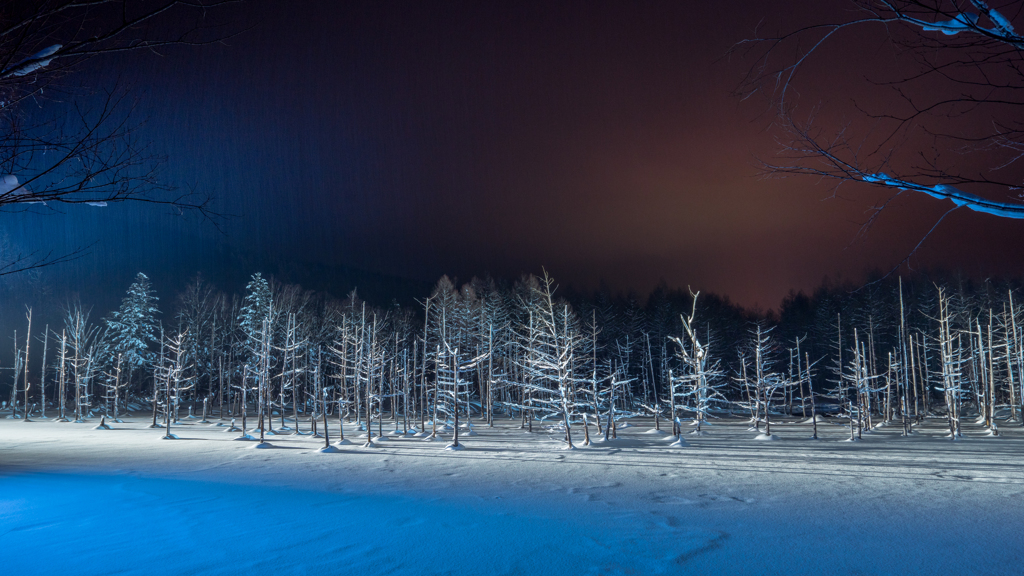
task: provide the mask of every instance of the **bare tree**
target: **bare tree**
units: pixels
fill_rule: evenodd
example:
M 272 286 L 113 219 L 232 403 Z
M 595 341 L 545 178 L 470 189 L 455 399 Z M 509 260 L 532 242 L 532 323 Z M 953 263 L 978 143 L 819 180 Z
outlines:
M 684 337 L 669 337 L 680 349 L 676 352 L 686 368 L 677 376 L 673 377 L 671 390 L 673 411 L 673 434 L 679 442 L 681 431 L 681 425 L 676 411 L 677 401 L 681 401 L 678 408 L 688 408 L 694 412 L 696 428 L 692 433 L 703 436 L 702 424 L 707 420 L 709 408 L 714 401 L 725 401 L 725 397 L 712 381 L 720 375 L 717 362 L 712 362 L 709 353 L 711 344 L 702 341 L 692 324 L 695 318 L 699 291 L 695 293 L 691 291 L 693 305 L 689 316 L 681 315 L 681 320 L 684 331 Z M 687 385 L 677 392 L 676 383 Z
M 937 320 L 939 324 L 939 336 L 936 342 L 939 348 L 939 356 L 942 368 L 940 389 L 943 393 L 946 405 L 946 412 L 951 441 L 962 438 L 961 424 L 962 403 L 965 391 L 963 386 L 965 362 L 961 336 L 953 327 L 954 320 L 949 298 L 945 296 L 943 288 L 938 288 L 939 314 Z
M 766 327 L 758 323 L 749 331 L 750 337 L 750 351 L 753 361 L 752 369 L 754 378 L 753 382 L 758 404 L 763 404 L 763 409 L 765 421 L 765 429 L 763 434 L 756 437 L 759 439 L 774 440 L 778 439 L 771 432 L 771 417 L 772 403 L 780 392 L 784 393 L 792 385 L 791 381 L 782 374 L 773 370 L 777 351 L 777 345 L 771 335 L 775 327 Z
M 165 345 L 169 353 L 166 357 L 167 362 L 160 365 L 157 370 L 158 378 L 164 381 L 165 434 L 161 439 L 178 439 L 171 431 L 172 422 L 176 422 L 179 402 L 183 392 L 191 389 L 194 383 L 189 375 L 190 369 L 186 362 L 188 358 L 187 345 L 187 334 L 181 331 L 173 336 L 166 336 Z
M 74 385 L 75 403 L 75 423 L 84 423 L 92 404 L 92 382 L 100 367 L 99 359 L 104 357 L 108 344 L 106 340 L 106 332 L 89 321 L 90 310 L 76 301 L 66 306 L 64 312 L 64 328 L 61 338 L 62 353 L 61 358 L 62 369 L 66 361 Z M 66 347 L 67 355 L 63 352 Z
M 76 88 L 74 79 L 93 58 L 129 52 L 162 50 L 173 45 L 196 46 L 222 41 L 232 34 L 220 20 L 225 7 L 243 0 L 162 0 L 146 2 L 127 0 L 43 0 L 32 2 L 0 0 L 0 211 L 35 209 L 56 211 L 67 205 L 105 206 L 113 202 L 133 201 L 157 204 L 210 216 L 209 199 L 192 191 L 181 192 L 157 178 L 161 159 L 149 150 L 132 116 L 135 103 L 127 91 L 115 86 L 100 90 Z M 0 263 L 0 276 L 78 258 L 82 249 L 60 254 L 41 249 L 15 255 L 8 261 Z
M 1024 156 L 1024 125 L 1020 112 L 1024 103 L 1024 70 L 1020 66 L 1024 40 L 1010 19 L 1021 16 L 1018 8 L 1008 17 L 982 0 L 850 0 L 855 9 L 831 22 L 810 25 L 776 35 L 765 35 L 739 42 L 734 49 L 754 57 L 755 63 L 737 92 L 745 98 L 758 93 L 767 96 L 772 114 L 781 130 L 779 157 L 762 162 L 763 173 L 772 176 L 809 175 L 834 182 L 837 187 L 844 182 L 863 183 L 882 190 L 888 196 L 872 208 L 865 227 L 894 199 L 909 191 L 952 202 L 952 206 L 935 224 L 958 207 L 1005 218 L 1024 219 L 1024 205 L 1018 192 L 1024 180 L 1021 160 Z M 891 45 L 896 72 L 874 71 L 872 103 L 855 103 L 862 120 L 832 126 L 816 101 L 812 111 L 798 116 L 798 93 L 808 85 L 802 72 L 828 53 L 825 47 L 854 39 L 881 40 Z
M 186 286 L 185 290 L 177 296 L 178 307 L 177 318 L 187 336 L 185 344 L 185 351 L 192 369 L 197 391 L 200 382 L 205 379 L 206 387 L 202 394 L 205 399 L 213 396 L 214 372 L 213 349 L 211 336 L 216 320 L 216 313 L 220 305 L 221 296 L 203 279 L 201 274 L 197 274 Z M 197 393 L 193 398 L 193 403 L 198 397 Z
M 554 281 L 545 271 L 543 277 L 532 283 L 533 298 L 522 303 L 527 308 L 528 322 L 523 328 L 526 333 L 527 348 L 526 361 L 523 367 L 528 379 L 532 408 L 536 408 L 542 415 L 542 419 L 558 418 L 564 433 L 565 449 L 574 449 L 571 426 L 576 412 L 583 404 L 576 401 L 575 392 L 578 383 L 573 374 L 584 372 L 575 366 L 577 362 L 586 360 L 576 353 L 582 346 L 582 340 L 575 315 L 566 303 L 556 301 L 553 297 L 555 289 Z

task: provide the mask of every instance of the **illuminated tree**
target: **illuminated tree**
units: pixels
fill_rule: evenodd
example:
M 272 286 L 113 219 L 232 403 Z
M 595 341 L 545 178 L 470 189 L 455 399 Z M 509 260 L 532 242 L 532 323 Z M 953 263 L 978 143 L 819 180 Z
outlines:
M 61 339 L 62 350 L 66 348 L 66 354 L 62 353 L 62 362 L 67 362 L 67 371 L 74 387 L 75 405 L 75 423 L 84 423 L 92 404 L 93 389 L 92 385 L 95 377 L 100 371 L 102 359 L 107 355 L 108 342 L 106 338 L 107 333 L 89 321 L 89 310 L 76 301 L 66 307 L 64 311 L 64 328 Z
M 128 372 L 127 378 L 130 382 L 132 374 L 142 369 L 154 359 L 149 349 L 150 344 L 156 341 L 157 322 L 156 316 L 159 312 L 156 303 L 158 299 L 155 294 L 148 277 L 140 271 L 126 293 L 119 309 L 111 313 L 106 322 L 113 353 L 121 357 L 122 365 Z
M 207 384 L 204 396 L 208 398 L 213 395 L 214 366 L 213 361 L 214 347 L 213 345 L 217 310 L 220 306 L 220 296 L 200 275 L 196 275 L 186 286 L 185 291 L 178 295 L 178 310 L 177 317 L 186 337 L 185 348 L 189 364 L 194 373 L 197 388 L 201 378 L 205 375 Z
M 765 427 L 764 433 L 757 438 L 772 440 L 778 439 L 771 433 L 771 419 L 772 405 L 779 393 L 783 393 L 793 384 L 784 375 L 774 370 L 777 345 L 771 334 L 775 327 L 765 327 L 762 323 L 758 323 L 749 331 L 750 335 L 749 349 L 752 361 L 751 374 L 758 404 L 763 405 Z
M 452 281 L 445 275 L 437 283 L 430 297 L 425 303 L 426 327 L 424 351 L 431 360 L 434 375 L 432 388 L 429 392 L 431 415 L 431 431 L 427 439 L 432 440 L 437 438 L 438 416 L 451 414 L 453 409 L 446 400 L 452 395 L 441 390 L 441 379 L 446 370 L 450 370 L 451 361 L 450 353 L 457 349 L 457 318 L 458 294 Z M 456 385 L 459 380 L 449 378 L 447 384 Z
M 177 439 L 177 436 L 171 433 L 171 424 L 177 422 L 178 407 L 183 393 L 191 389 L 194 385 L 194 381 L 189 375 L 189 369 L 187 365 L 186 334 L 178 333 L 174 335 L 165 337 L 163 345 L 166 347 L 167 355 L 161 354 L 162 362 L 157 368 L 157 378 L 163 382 L 164 400 L 165 433 L 162 439 Z
M 672 378 L 671 396 L 673 411 L 673 436 L 679 437 L 681 433 L 681 426 L 677 410 L 677 400 L 679 409 L 688 409 L 694 413 L 696 426 L 694 434 L 703 435 L 702 424 L 706 421 L 712 403 L 726 400 L 720 390 L 723 385 L 714 382 L 720 375 L 717 361 L 712 361 L 710 354 L 710 344 L 701 340 L 693 325 L 696 314 L 698 292 L 692 293 L 693 305 L 689 316 L 682 315 L 681 320 L 684 331 L 684 337 L 670 337 L 678 346 L 677 354 L 684 364 L 684 371 Z M 683 384 L 678 391 L 676 384 Z
M 270 320 L 272 301 L 272 294 L 268 283 L 259 272 L 253 274 L 250 281 L 246 287 L 246 293 L 239 316 L 239 328 L 249 342 L 250 347 L 255 347 L 257 342 L 261 341 L 264 328 L 263 323 Z

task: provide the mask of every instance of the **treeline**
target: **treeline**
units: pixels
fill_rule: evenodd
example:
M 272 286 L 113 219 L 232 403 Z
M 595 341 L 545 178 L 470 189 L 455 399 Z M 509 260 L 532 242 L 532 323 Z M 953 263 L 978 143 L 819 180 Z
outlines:
M 560 293 L 551 277 L 530 275 L 511 283 L 477 278 L 458 286 L 446 276 L 415 306 L 370 306 L 354 291 L 343 300 L 253 275 L 243 294 L 226 295 L 197 276 L 163 313 L 148 278 L 140 272 L 117 310 L 96 319 L 81 302 L 64 305 L 59 320 L 39 326 L 39 311 L 26 309 L 24 332 L 14 334 L 14 358 L 4 404 L 14 417 L 47 417 L 83 421 L 91 416 L 117 419 L 129 404 L 152 411 L 153 426 L 170 427 L 183 413 L 257 420 L 260 432 L 273 428 L 272 415 L 298 423 L 302 413 L 314 427 L 331 415 L 383 433 L 385 418 L 399 430 L 431 434 L 453 428 L 456 447 L 461 422 L 487 424 L 500 417 L 517 419 L 526 430 L 542 422 L 560 427 L 571 446 L 575 429 L 589 442 L 591 430 L 613 437 L 618 419 L 644 415 L 680 434 L 680 421 L 693 418 L 698 426 L 719 411 L 745 412 L 769 437 L 771 414 L 785 413 L 811 417 L 822 411 L 850 418 L 851 435 L 882 422 L 900 421 L 906 433 L 927 414 L 945 415 L 953 438 L 959 436 L 961 414 L 974 414 L 997 435 L 997 416 L 1016 420 L 1021 403 L 1024 337 L 1015 283 L 998 281 L 974 282 L 959 278 L 887 277 L 859 288 L 825 282 L 812 295 L 790 294 L 776 313 L 751 313 L 719 296 L 659 287 L 645 299 L 603 291 Z

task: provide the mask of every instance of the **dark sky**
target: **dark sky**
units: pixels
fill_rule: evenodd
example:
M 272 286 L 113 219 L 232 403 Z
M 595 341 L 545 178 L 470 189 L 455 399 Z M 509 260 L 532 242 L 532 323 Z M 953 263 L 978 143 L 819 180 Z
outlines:
M 11 241 L 58 251 L 91 244 L 90 255 L 63 267 L 55 279 L 70 286 L 127 286 L 136 271 L 146 270 L 163 290 L 173 291 L 196 270 L 236 285 L 257 269 L 308 270 L 283 280 L 305 282 L 314 266 L 342 266 L 430 282 L 446 272 L 463 280 L 485 273 L 510 278 L 545 267 L 563 284 L 594 287 L 602 278 L 615 288 L 647 291 L 659 281 L 727 294 L 742 304 L 774 307 L 790 289 L 812 289 L 826 275 L 860 279 L 869 268 L 889 269 L 911 250 L 948 206 L 928 198 L 908 198 L 893 205 L 863 238 L 857 231 L 877 193 L 851 186 L 833 200 L 830 187 L 809 179 L 765 180 L 757 177 L 757 158 L 771 158 L 776 146 L 761 100 L 741 101 L 730 95 L 753 62 L 725 55 L 732 44 L 754 34 L 755 25 L 788 28 L 842 14 L 815 2 L 284 2 L 254 1 L 233 16 L 238 27 L 256 26 L 225 45 L 100 61 L 82 77 L 100 87 L 116 76 L 133 85 L 146 135 L 166 158 L 165 181 L 214 194 L 216 209 L 231 214 L 221 233 L 207 223 L 136 205 L 73 209 L 62 215 L 3 215 Z M 853 101 L 875 98 L 865 76 L 894 66 L 891 48 L 881 36 L 841 36 L 801 77 L 801 110 L 824 104 L 823 121 L 845 122 Z M 968 213 L 951 215 L 918 253 L 915 266 L 961 268 L 973 275 L 1016 274 L 1024 257 L 1001 247 L 1021 245 L 1021 224 Z

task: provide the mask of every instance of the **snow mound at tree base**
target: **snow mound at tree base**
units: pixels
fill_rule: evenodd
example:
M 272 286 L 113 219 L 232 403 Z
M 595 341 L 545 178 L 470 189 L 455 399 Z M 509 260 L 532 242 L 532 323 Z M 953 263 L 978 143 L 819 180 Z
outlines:
M 460 451 L 465 449 L 464 444 L 459 443 L 461 444 L 456 445 L 454 444 L 449 444 L 445 446 L 444 450 L 449 451 Z
M 777 434 L 760 434 L 754 437 L 754 440 L 759 441 L 776 441 L 780 440 Z
M 809 417 L 796 423 L 801 424 L 812 424 L 816 422 L 820 424 L 825 422 L 825 418 L 820 415 L 816 415 L 814 418 Z
M 664 430 L 652 428 L 644 432 L 644 434 L 661 436 L 667 436 L 671 434 Z
M 337 447 L 332 445 L 333 446 L 327 446 L 319 448 L 318 451 L 320 453 L 340 453 L 341 451 Z

